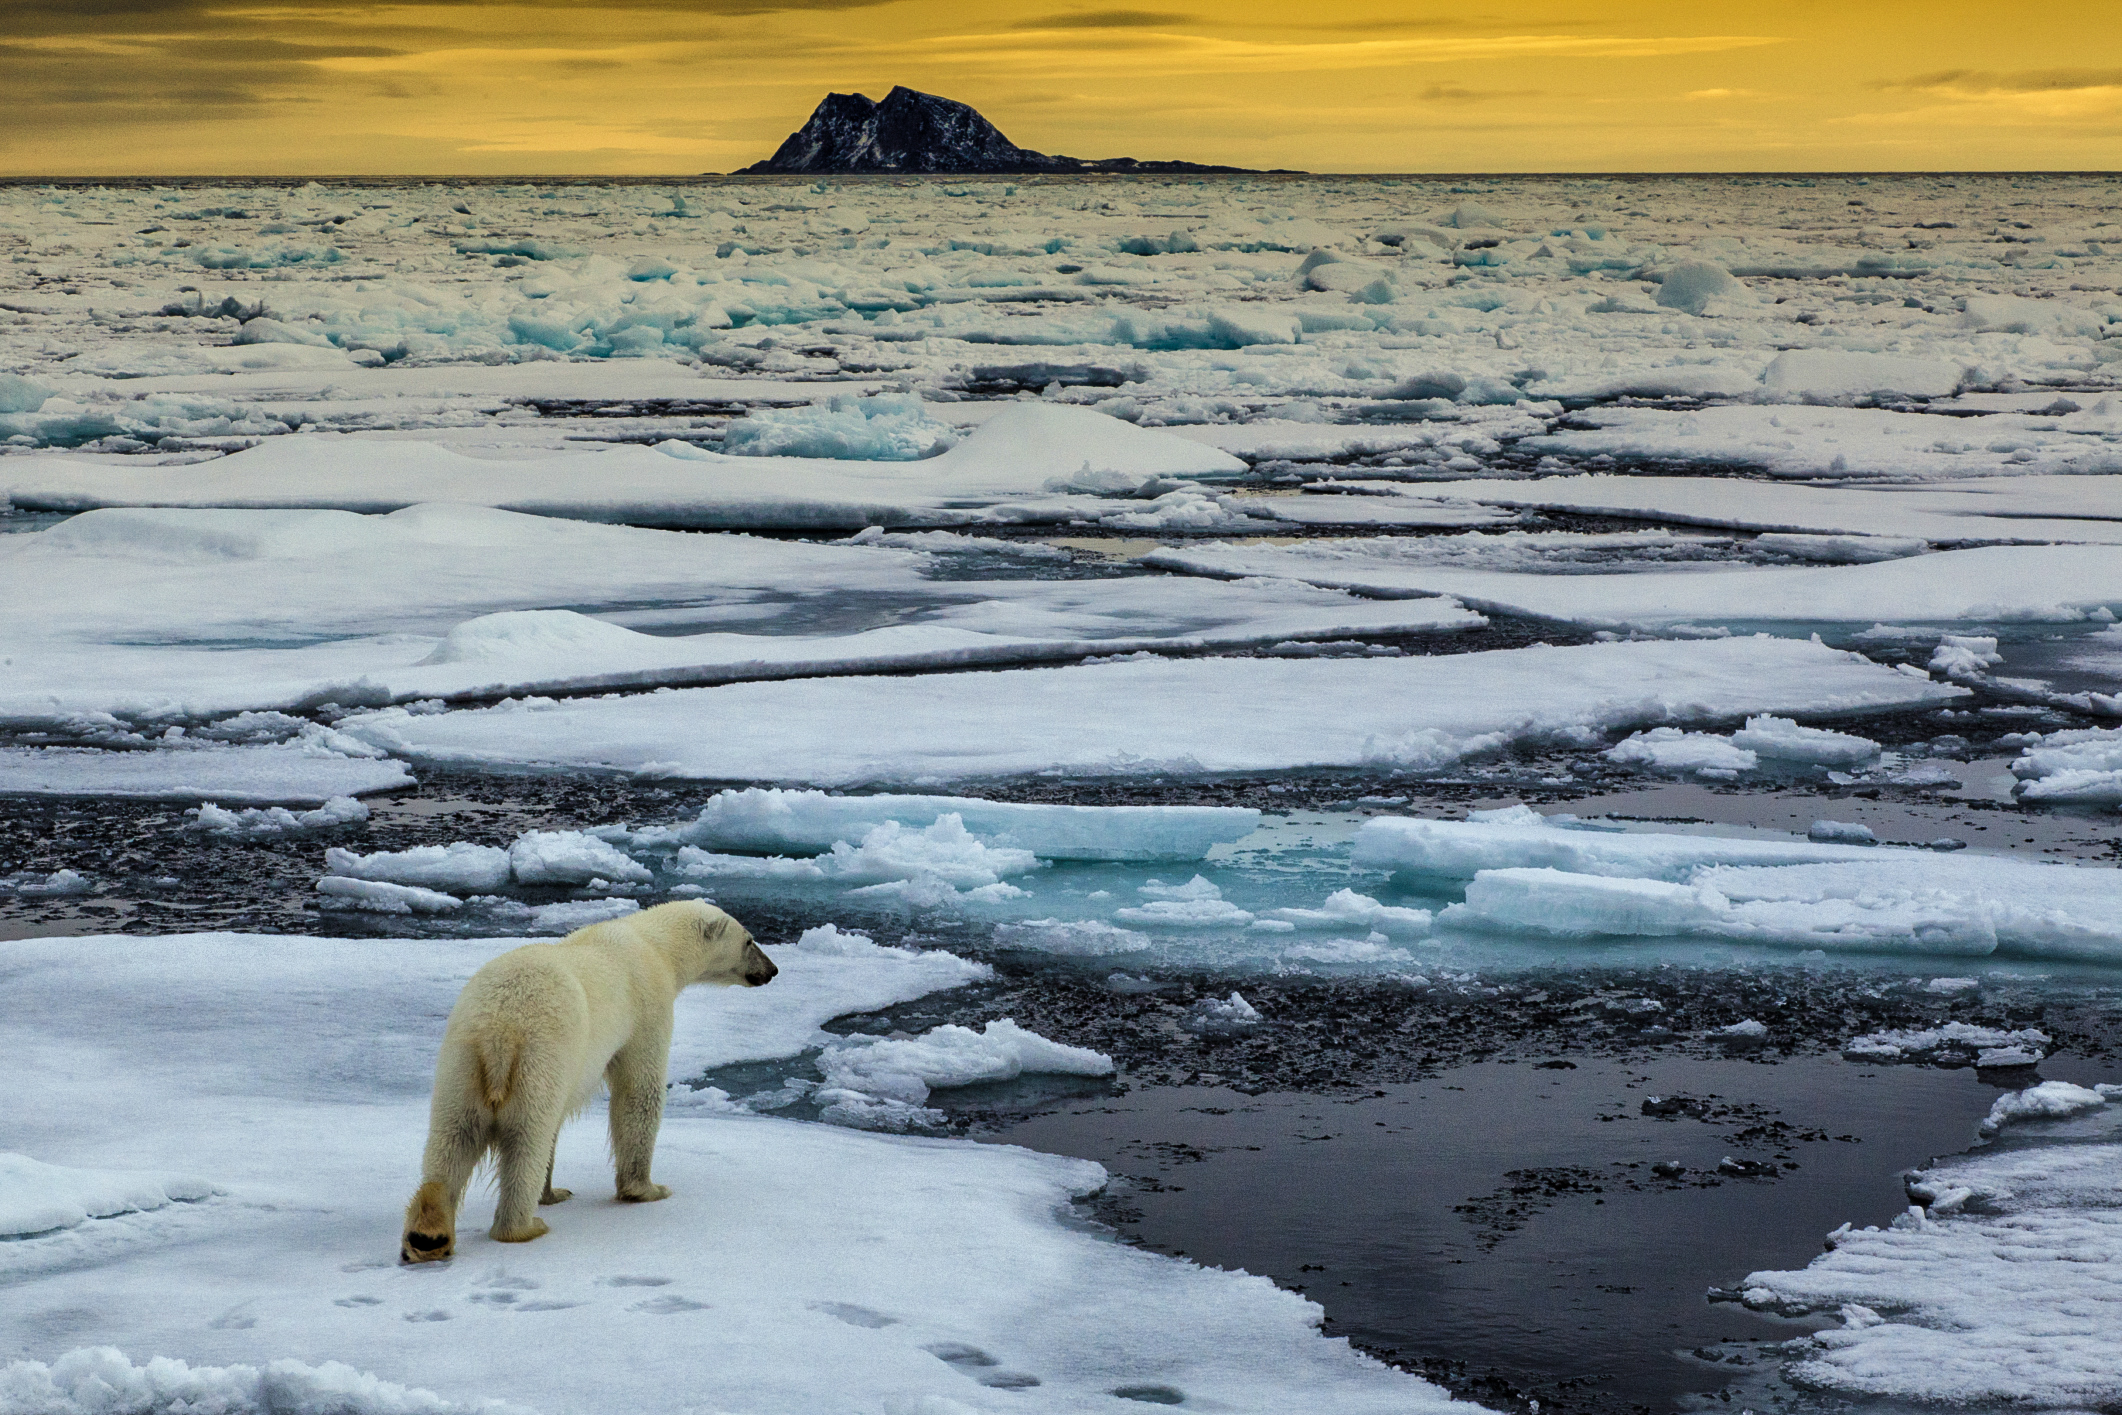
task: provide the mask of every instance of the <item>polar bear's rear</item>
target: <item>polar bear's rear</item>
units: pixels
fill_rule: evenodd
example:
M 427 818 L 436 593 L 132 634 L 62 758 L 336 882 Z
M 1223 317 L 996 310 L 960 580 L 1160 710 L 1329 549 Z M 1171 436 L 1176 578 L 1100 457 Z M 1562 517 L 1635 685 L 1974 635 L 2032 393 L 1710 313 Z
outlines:
M 607 1086 L 618 1198 L 653 1202 L 670 1192 L 650 1179 L 650 1164 L 660 1123 L 675 996 L 692 983 L 763 985 L 778 971 L 740 924 L 712 905 L 686 900 L 586 928 L 555 944 L 530 944 L 489 961 L 467 983 L 450 1015 L 438 1060 L 421 1184 L 408 1207 L 399 1256 L 410 1264 L 453 1256 L 456 1213 L 473 1171 L 490 1151 L 497 1160 L 499 1195 L 491 1237 L 502 1242 L 527 1242 L 549 1231 L 534 1209 L 571 1196 L 552 1186 L 553 1153 L 561 1125 Z

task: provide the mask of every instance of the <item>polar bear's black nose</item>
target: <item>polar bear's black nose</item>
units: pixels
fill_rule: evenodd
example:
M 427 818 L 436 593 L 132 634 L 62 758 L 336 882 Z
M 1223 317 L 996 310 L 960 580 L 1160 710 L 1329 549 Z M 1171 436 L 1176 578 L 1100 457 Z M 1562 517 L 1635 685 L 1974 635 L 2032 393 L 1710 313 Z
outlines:
M 743 981 L 749 986 L 761 986 L 771 981 L 778 973 L 778 967 L 754 944 L 747 947 L 748 958 Z

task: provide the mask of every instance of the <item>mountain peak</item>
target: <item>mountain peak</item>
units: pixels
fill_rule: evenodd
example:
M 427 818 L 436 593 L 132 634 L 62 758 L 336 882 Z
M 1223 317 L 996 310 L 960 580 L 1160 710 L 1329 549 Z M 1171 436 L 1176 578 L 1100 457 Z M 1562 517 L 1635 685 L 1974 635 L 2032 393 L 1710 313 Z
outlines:
M 1023 173 L 1170 172 L 1232 173 L 1250 170 L 1171 161 L 1141 162 L 1128 158 L 1095 161 L 1045 154 L 1019 147 L 969 104 L 895 85 L 880 103 L 858 93 L 828 93 L 802 127 L 790 135 L 769 159 L 739 170 L 744 174 L 849 173 Z

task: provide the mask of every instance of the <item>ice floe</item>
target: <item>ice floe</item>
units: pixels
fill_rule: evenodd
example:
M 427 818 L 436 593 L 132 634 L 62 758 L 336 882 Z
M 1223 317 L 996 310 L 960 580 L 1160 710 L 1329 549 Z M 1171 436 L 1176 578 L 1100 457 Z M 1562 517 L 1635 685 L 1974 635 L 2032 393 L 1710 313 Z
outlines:
M 1791 1344 L 1784 1374 L 1804 1387 L 1848 1397 L 1945 1404 L 2088 1409 L 2114 1399 L 2122 1384 L 2111 1355 L 2118 1335 L 2114 1276 L 2118 1218 L 2115 1180 L 2122 1163 L 2109 1087 L 2096 1089 L 2051 1080 L 1997 1099 L 1992 1143 L 1961 1156 L 1932 1162 L 1906 1176 L 1913 1207 L 1886 1228 L 1844 1225 L 1828 1237 L 1829 1251 L 1802 1270 L 1753 1272 L 1739 1286 L 1746 1306 L 1781 1314 L 1839 1316 L 1842 1323 Z
M 71 1356 L 61 1340 L 5 1370 L 0 1386 L 26 1410 L 49 1388 L 77 1394 L 98 1369 L 119 1389 L 186 1391 L 243 1410 L 242 1364 L 272 1350 L 297 1363 L 344 1362 L 322 1377 L 285 1367 L 283 1390 L 367 1415 L 504 1402 L 534 1410 L 631 1411 L 656 1405 L 681 1386 L 709 1405 L 793 1414 L 836 1403 L 945 1409 L 990 1398 L 979 1377 L 1007 1373 L 1008 1399 L 1028 1410 L 1077 1410 L 1122 1387 L 1166 1387 L 1185 1400 L 1263 1412 L 1323 1401 L 1348 1412 L 1447 1408 L 1443 1392 L 1319 1335 L 1317 1306 L 1260 1278 L 1205 1268 L 1102 1241 L 1057 1216 L 1105 1179 L 1097 1165 L 1005 1147 L 887 1136 L 675 1104 L 662 1126 L 656 1169 L 675 1194 L 661 1205 L 614 1206 L 579 1197 L 538 1244 L 499 1250 L 480 1233 L 482 1196 L 472 1197 L 458 1261 L 415 1282 L 390 1259 L 403 1192 L 425 1128 L 428 1076 L 443 1014 L 471 970 L 511 943 L 183 936 L 0 943 L 12 1006 L 0 1024 L 12 1058 L 10 1142 L 50 1165 L 135 1170 L 208 1154 L 202 1175 L 229 1199 L 188 1208 L 184 1242 L 84 1249 L 80 1228 L 3 1245 L 0 1261 L 23 1300 L 95 1311 L 98 1338 L 126 1355 Z M 681 1015 L 674 1070 L 807 1044 L 795 1024 L 846 1012 L 867 964 L 877 976 L 870 998 L 906 993 L 924 964 L 802 945 L 776 949 L 778 962 L 814 961 L 745 996 L 762 999 L 795 982 L 771 1010 Z M 580 1186 L 609 1168 L 600 1125 L 583 1122 L 563 1133 L 559 1174 Z M 152 1355 L 186 1365 L 143 1376 Z M 716 1219 L 741 1195 L 744 1224 Z M 541 1360 L 514 1359 L 535 1339 Z
M 1071 668 L 871 680 L 825 679 L 574 701 L 525 700 L 490 709 L 418 715 L 394 709 L 347 718 L 339 728 L 407 760 L 604 768 L 649 775 L 845 785 L 867 782 L 918 783 L 1055 770 L 1095 775 L 1252 770 L 1338 765 L 1437 768 L 1514 741 L 1596 741 L 1600 734 L 1657 723 L 1738 718 L 1748 713 L 1840 712 L 1941 702 L 1964 691 L 1900 674 L 1849 654 L 1790 639 L 1751 637 L 1716 641 L 1607 644 L 1353 662 L 1218 659 L 1113 663 Z M 1195 730 L 1209 703 L 1226 727 L 1209 738 Z

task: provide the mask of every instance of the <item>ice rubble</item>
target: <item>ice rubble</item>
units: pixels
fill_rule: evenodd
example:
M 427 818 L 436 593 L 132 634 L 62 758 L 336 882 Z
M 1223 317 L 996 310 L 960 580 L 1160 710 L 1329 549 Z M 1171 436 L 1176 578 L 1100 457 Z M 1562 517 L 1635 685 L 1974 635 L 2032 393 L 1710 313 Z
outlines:
M 1370 821 L 1359 831 L 1351 855 L 1358 867 L 1391 870 L 1397 882 L 1417 887 L 1464 882 L 1464 899 L 1438 914 L 1437 927 L 1564 938 L 1680 937 L 1794 948 L 2111 961 L 2122 958 L 2122 893 L 2111 870 L 1988 856 L 1945 859 L 1930 851 L 1781 839 L 1596 832 L 1546 825 L 1527 811 L 1500 819 L 1463 823 L 1387 818 Z
M 42 1162 L 18 1153 L 0 1153 L 0 1240 L 11 1240 L 75 1227 L 91 1219 L 159 1209 L 168 1204 L 202 1201 L 215 1193 L 213 1186 L 203 1181 L 165 1173 L 66 1168 Z
M 1879 744 L 1861 736 L 1802 726 L 1793 720 L 1764 714 L 1749 718 L 1743 728 L 1726 737 L 1661 727 L 1633 735 L 1603 754 L 1610 760 L 1666 772 L 1691 773 L 1710 779 L 1729 780 L 1757 768 L 1762 758 L 1802 765 L 1848 767 L 1879 757 Z
M 340 729 L 410 760 L 588 766 L 665 776 L 814 783 L 927 782 L 1050 770 L 1106 775 L 1165 770 L 1224 771 L 1336 765 L 1434 768 L 1519 740 L 1593 741 L 1602 733 L 1664 721 L 1727 718 L 1753 713 L 1832 712 L 1940 702 L 1965 691 L 1910 677 L 1816 644 L 1759 636 L 1715 641 L 1622 643 L 1365 661 L 1202 659 L 877 680 L 825 679 L 564 702 L 531 699 L 485 710 L 419 715 L 393 709 L 346 718 Z M 1225 732 L 1204 741 L 1192 704 L 1244 704 Z
M 966 829 L 991 844 L 1024 850 L 1042 859 L 1168 861 L 1201 860 L 1214 845 L 1235 842 L 1254 830 L 1261 816 L 1257 809 L 1229 807 L 1088 807 L 987 801 L 968 797 L 901 795 L 834 796 L 818 791 L 749 788 L 715 793 L 693 821 L 677 826 L 636 830 L 628 837 L 635 848 L 687 845 L 742 852 L 821 852 L 864 835 L 889 820 L 917 829 L 932 825 L 946 813 L 957 817 Z
M 2004 1055 L 2018 1060 L 2018 1065 L 2031 1065 L 2048 1054 L 2049 1034 L 2026 1026 L 2010 1031 L 1964 1023 L 1945 1023 L 1940 1027 L 1868 1032 L 1845 1043 L 1841 1052 L 1852 1061 L 1919 1061 L 1928 1065 L 2000 1065 Z M 1930 983 L 1924 991 L 1945 991 L 1936 982 L 1973 983 L 1973 978 L 1941 978 Z
M 1318 585 L 1376 594 L 1439 594 L 1452 596 L 1471 607 L 1604 627 L 1657 626 L 1700 621 L 1758 622 L 1993 621 L 2077 622 L 2122 604 L 2122 553 L 2096 546 L 2014 546 L 1968 549 L 1869 564 L 1559 575 L 1527 574 L 1404 563 L 1400 541 L 1267 546 L 1251 545 L 1160 550 L 1148 562 L 1184 572 L 1225 576 L 1282 576 Z
M 1801 1386 L 1849 1397 L 2046 1409 L 2096 1409 L 2122 1392 L 2112 1350 L 2122 1334 L 2114 1319 L 2118 1220 L 2116 1178 L 2122 1167 L 2108 1091 L 2051 1081 L 1998 1099 L 2002 1132 L 1987 1146 L 1909 1173 L 1908 1192 L 1918 1205 L 1886 1228 L 1843 1226 L 1828 1237 L 1830 1250 L 1803 1270 L 1752 1272 L 1739 1289 L 1747 1306 L 1786 1315 L 1839 1315 L 1843 1322 L 1796 1344 L 1784 1373 Z
M 98 1337 L 139 1363 L 158 1353 L 199 1372 L 277 1352 L 296 1362 L 334 1361 L 462 1407 L 493 1399 L 538 1410 L 632 1411 L 659 1405 L 677 1388 L 712 1407 L 791 1415 L 837 1405 L 941 1410 L 989 1399 L 977 1376 L 1020 1372 L 1006 1398 L 1027 1411 L 1078 1410 L 1125 1386 L 1165 1385 L 1190 1402 L 1263 1412 L 1321 1403 L 1352 1412 L 1454 1409 L 1439 1390 L 1319 1336 L 1317 1306 L 1268 1282 L 1102 1242 L 1054 1217 L 1105 1178 L 1097 1166 L 1009 1147 L 891 1137 L 676 1104 L 663 1122 L 656 1167 L 675 1194 L 658 1206 L 615 1206 L 584 1198 L 553 1214 L 551 1238 L 502 1252 L 482 1234 L 484 1195 L 470 1199 L 458 1263 L 412 1275 L 389 1261 L 407 1174 L 425 1129 L 429 1073 L 441 1017 L 470 971 L 513 940 L 364 941 L 183 935 L 0 943 L 11 1000 L 0 1034 L 13 1060 L 10 1142 L 47 1163 L 103 1168 L 155 1167 L 180 1154 L 215 1156 L 207 1178 L 232 1201 L 191 1207 L 183 1244 L 153 1240 L 165 1208 L 93 1252 L 70 1232 L 0 1246 L 0 1263 L 24 1301 L 95 1312 Z M 811 1042 L 796 1025 L 904 996 L 916 961 L 821 955 L 807 968 L 802 946 L 774 950 L 785 970 L 772 989 L 689 991 L 673 1065 L 720 1064 Z M 562 1134 L 559 1175 L 587 1183 L 609 1168 L 601 1126 L 584 1121 Z M 63 1342 L 6 1371 L 11 1397 L 62 1367 Z M 745 1223 L 716 1222 L 730 1195 L 743 1195 Z M 234 1243 L 247 1257 L 236 1267 L 216 1259 Z M 529 1333 L 542 1359 L 517 1361 Z M 356 1378 L 332 1378 L 340 1406 Z
M 885 395 L 864 398 L 841 393 L 820 404 L 798 409 L 752 411 L 726 429 L 721 450 L 734 455 L 769 457 L 783 456 L 882 461 L 910 461 L 939 454 L 958 440 L 950 425 L 933 418 L 917 396 Z

